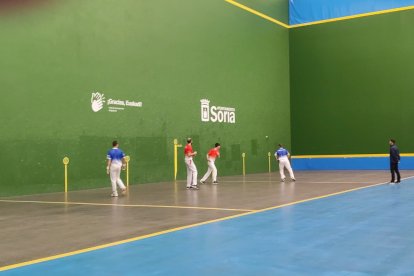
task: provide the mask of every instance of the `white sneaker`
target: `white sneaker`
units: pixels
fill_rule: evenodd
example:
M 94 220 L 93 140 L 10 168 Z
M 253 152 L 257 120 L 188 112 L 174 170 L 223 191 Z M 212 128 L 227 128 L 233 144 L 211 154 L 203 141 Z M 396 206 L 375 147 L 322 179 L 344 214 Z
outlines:
M 125 195 L 127 192 L 127 188 L 126 188 L 122 190 L 122 195 Z
M 118 194 L 117 193 L 113 193 L 112 192 L 111 197 L 118 197 Z

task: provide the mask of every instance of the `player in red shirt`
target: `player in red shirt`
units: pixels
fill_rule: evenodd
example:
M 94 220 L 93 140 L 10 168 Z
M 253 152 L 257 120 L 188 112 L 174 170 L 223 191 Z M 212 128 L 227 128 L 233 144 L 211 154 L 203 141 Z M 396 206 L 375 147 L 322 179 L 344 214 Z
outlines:
M 221 147 L 219 143 L 216 143 L 214 148 L 210 149 L 210 150 L 207 155 L 207 159 L 208 169 L 206 173 L 200 181 L 201 184 L 205 184 L 205 182 L 212 172 L 212 176 L 213 184 L 218 184 L 217 179 L 217 169 L 215 165 L 215 161 L 217 157 L 220 157 L 220 153 L 219 151 L 220 147 Z
M 197 155 L 197 151 L 193 152 L 192 145 L 192 140 L 193 139 L 189 138 L 187 140 L 187 144 L 184 149 L 185 158 L 185 162 L 187 167 L 187 189 L 199 189 L 197 185 L 197 169 L 193 160 L 193 156 Z

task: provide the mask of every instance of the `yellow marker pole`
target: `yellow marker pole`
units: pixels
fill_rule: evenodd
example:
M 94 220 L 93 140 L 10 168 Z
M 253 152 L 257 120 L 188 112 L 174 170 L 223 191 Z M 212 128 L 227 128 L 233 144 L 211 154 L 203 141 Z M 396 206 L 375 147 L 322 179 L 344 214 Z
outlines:
M 269 169 L 269 173 L 271 173 L 271 154 L 272 153 L 268 152 L 268 159 Z
M 64 169 L 64 192 L 67 193 L 68 189 L 68 179 L 67 168 L 69 163 L 69 159 L 68 157 L 64 157 L 63 159 Z
M 178 140 L 176 139 L 174 139 L 174 179 L 175 181 L 177 177 L 178 167 L 178 147 L 182 147 L 182 145 L 180 144 L 178 144 Z
M 126 166 L 126 185 L 128 188 L 129 184 L 129 168 L 130 156 L 125 156 Z
M 243 167 L 243 176 L 245 176 L 245 158 L 246 154 L 244 153 L 242 153 Z

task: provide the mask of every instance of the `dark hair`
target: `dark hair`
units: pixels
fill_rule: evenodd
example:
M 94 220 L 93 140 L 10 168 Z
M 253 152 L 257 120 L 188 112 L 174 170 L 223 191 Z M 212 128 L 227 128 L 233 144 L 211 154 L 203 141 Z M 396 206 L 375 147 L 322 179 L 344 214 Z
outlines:
M 220 145 L 220 143 L 215 143 L 215 147 L 221 146 Z
M 187 138 L 187 143 L 191 143 L 192 142 L 192 138 Z
M 113 145 L 114 147 L 118 145 L 118 143 L 115 139 L 112 143 L 112 147 Z
M 390 140 L 394 145 L 396 143 L 395 139 L 390 139 Z
M 282 144 L 278 144 L 279 147 L 283 147 L 283 145 Z

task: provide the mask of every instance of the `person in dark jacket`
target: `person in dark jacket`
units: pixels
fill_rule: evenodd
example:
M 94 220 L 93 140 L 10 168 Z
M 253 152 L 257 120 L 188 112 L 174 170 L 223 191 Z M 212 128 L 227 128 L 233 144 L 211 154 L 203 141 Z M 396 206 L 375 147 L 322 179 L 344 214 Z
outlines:
M 398 165 L 400 161 L 400 155 L 398 147 L 396 146 L 396 142 L 394 139 L 390 139 L 389 143 L 390 147 L 390 163 L 391 179 L 390 183 L 400 183 L 400 181 L 401 179 L 399 170 Z M 395 182 L 395 173 L 397 175 L 397 179 Z

